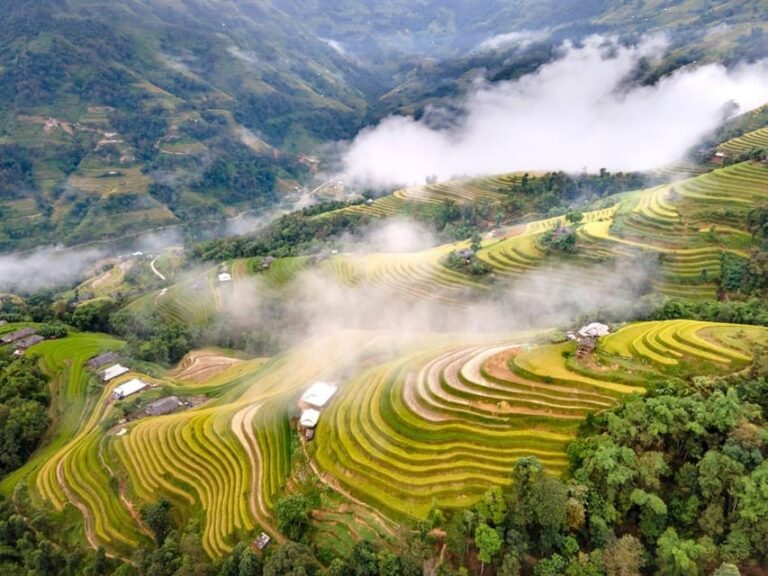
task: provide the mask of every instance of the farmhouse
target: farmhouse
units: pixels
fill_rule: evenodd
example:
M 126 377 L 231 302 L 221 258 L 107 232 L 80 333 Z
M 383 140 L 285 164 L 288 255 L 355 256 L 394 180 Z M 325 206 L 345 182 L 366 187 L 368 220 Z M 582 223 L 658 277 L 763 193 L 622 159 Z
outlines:
M 120 364 L 116 364 L 112 366 L 101 372 L 101 378 L 104 383 L 108 382 L 116 378 L 129 372 L 129 368 L 125 367 Z
M 303 407 L 323 408 L 334 394 L 337 390 L 337 386 L 332 384 L 320 381 L 317 381 L 300 397 L 300 405 Z
M 117 386 L 112 393 L 114 399 L 120 400 L 143 390 L 149 386 L 146 382 L 136 378 Z
M 259 550 L 259 551 L 263 551 L 268 545 L 271 541 L 271 537 L 264 532 L 261 532 L 253 542 L 253 546 Z
M 317 409 L 307 409 L 302 412 L 299 423 L 302 428 L 312 428 L 316 427 L 319 419 L 320 413 Z
M 598 337 L 607 335 L 610 333 L 610 329 L 607 325 L 597 322 L 593 322 L 583 327 L 578 330 L 578 334 L 583 337 Z
M 45 337 L 38 335 L 33 335 L 16 342 L 16 349 L 13 355 L 19 356 L 23 355 L 26 350 L 32 346 L 39 343 L 44 341 Z
M 93 369 L 97 369 L 105 365 L 115 363 L 119 357 L 117 353 L 110 351 L 97 356 L 90 359 L 87 363 L 88 368 Z
M 724 165 L 727 158 L 727 156 L 724 152 L 720 151 L 717 151 L 712 157 L 710 160 L 712 163 L 717 165 L 722 166 Z
M 576 341 L 578 345 L 576 353 L 576 359 L 582 359 L 593 353 L 597 347 L 597 341 L 599 337 L 608 335 L 611 329 L 606 325 L 598 322 L 594 322 L 580 328 L 578 331 L 568 333 L 567 336 L 570 340 Z
M 25 328 L 3 335 L 0 339 L 0 344 L 9 344 L 18 340 L 34 335 L 37 331 L 33 328 Z
M 145 410 L 149 416 L 156 416 L 168 414 L 173 412 L 182 406 L 183 406 L 183 402 L 176 396 L 168 396 L 170 397 L 163 398 L 153 402 L 148 405 Z
M 227 272 L 222 272 L 218 274 L 218 279 L 220 283 L 227 283 L 232 281 L 232 279 L 231 275 Z

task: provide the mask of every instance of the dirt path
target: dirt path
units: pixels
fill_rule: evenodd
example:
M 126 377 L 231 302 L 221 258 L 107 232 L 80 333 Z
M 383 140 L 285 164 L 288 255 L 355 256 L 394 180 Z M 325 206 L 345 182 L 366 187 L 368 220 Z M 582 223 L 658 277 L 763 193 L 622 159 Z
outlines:
M 396 524 L 384 516 L 377 510 L 368 504 L 358 499 L 335 482 L 321 472 L 314 461 L 309 455 L 306 450 L 306 443 L 302 438 L 301 443 L 302 450 L 309 463 L 311 468 L 317 477 L 322 483 L 343 496 L 352 502 L 368 510 L 374 517 L 383 530 L 391 537 L 395 537 L 395 532 Z
M 286 540 L 273 525 L 263 497 L 263 493 L 259 484 L 259 477 L 264 469 L 262 456 L 256 439 L 253 435 L 253 419 L 261 406 L 261 404 L 255 404 L 246 407 L 237 412 L 233 418 L 231 426 L 232 430 L 244 448 L 248 456 L 252 471 L 249 504 L 252 515 L 265 531 L 269 533 L 278 543 L 283 544 Z
M 65 481 L 63 471 L 63 458 L 57 465 L 56 471 L 57 479 L 68 500 L 78 508 L 83 516 L 84 520 L 84 528 L 87 539 L 92 548 L 98 549 L 99 545 L 95 535 L 93 525 L 93 521 L 86 506 L 77 499 Z M 114 558 L 116 556 L 110 556 Z
M 160 256 L 156 256 L 150 263 L 150 267 L 153 273 L 163 281 L 166 281 L 166 277 L 156 268 L 156 263 Z
M 128 511 L 131 516 L 142 531 L 151 538 L 154 538 L 154 535 L 147 525 L 145 524 L 136 510 L 133 504 L 127 497 L 125 493 L 125 481 L 122 479 L 117 477 L 112 469 L 107 463 L 103 456 L 103 443 L 101 443 L 99 448 L 98 457 L 101 464 L 107 470 L 111 477 L 118 479 L 118 490 L 120 499 Z

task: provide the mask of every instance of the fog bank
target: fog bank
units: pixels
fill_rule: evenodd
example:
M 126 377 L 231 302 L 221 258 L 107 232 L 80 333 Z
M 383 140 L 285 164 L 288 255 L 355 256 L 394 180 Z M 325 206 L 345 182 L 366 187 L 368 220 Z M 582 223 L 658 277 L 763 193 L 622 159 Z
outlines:
M 681 69 L 650 86 L 641 86 L 628 81 L 644 60 L 654 60 L 664 55 L 668 43 L 659 37 L 647 38 L 637 46 L 623 47 L 616 40 L 595 36 L 586 40 L 583 46 L 563 45 L 560 58 L 517 80 L 492 84 L 480 80 L 470 94 L 456 105 L 460 111 L 454 126 L 436 128 L 432 118 L 445 119 L 445 111 L 428 110 L 420 120 L 399 116 L 388 117 L 374 127 L 362 131 L 350 145 L 343 159 L 345 178 L 364 185 L 383 186 L 423 183 L 426 176 L 436 175 L 442 180 L 461 175 L 477 175 L 523 170 L 563 170 L 575 172 L 583 170 L 649 170 L 672 164 L 721 123 L 734 102 L 744 112 L 768 102 L 768 66 L 765 61 L 731 70 L 716 64 Z

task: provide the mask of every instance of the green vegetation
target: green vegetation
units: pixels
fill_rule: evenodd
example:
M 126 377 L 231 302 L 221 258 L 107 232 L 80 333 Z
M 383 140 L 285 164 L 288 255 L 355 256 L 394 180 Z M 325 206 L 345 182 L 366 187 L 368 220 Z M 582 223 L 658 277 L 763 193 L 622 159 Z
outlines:
M 391 110 L 415 114 L 465 90 L 480 68 L 494 81 L 520 77 L 554 58 L 553 38 L 479 54 L 471 49 L 495 33 L 521 29 L 558 31 L 558 35 L 675 29 L 669 58 L 642 63 L 633 81 L 648 84 L 689 61 L 752 61 L 766 50 L 765 8 L 761 2 L 545 2 L 537 6 L 443 2 L 438 16 L 427 18 L 432 0 L 420 7 L 349 2 L 331 18 L 327 0 L 303 0 L 290 6 L 238 2 L 236 18 L 225 0 L 192 3 L 159 1 L 33 3 L 9 0 L 0 25 L 0 250 L 117 239 L 155 228 L 224 221 L 319 198 L 319 203 L 280 217 L 251 235 L 212 240 L 145 260 L 141 255 L 102 262 L 92 277 L 56 292 L 0 295 L 0 335 L 31 326 L 46 340 L 14 354 L 13 342 L 0 350 L 0 564 L 10 575 L 330 576 L 599 576 L 760 574 L 768 563 L 768 428 L 768 308 L 768 187 L 766 107 L 729 123 L 700 150 L 700 162 L 655 173 L 514 173 L 414 186 L 377 197 L 370 189 L 354 199 L 339 181 L 306 193 L 324 160 L 309 156 L 323 141 L 347 139 Z M 513 331 L 510 321 L 539 310 L 502 310 L 511 296 L 547 295 L 549 287 L 587 294 L 621 273 L 629 278 L 615 290 L 621 309 L 579 307 L 587 320 L 610 322 L 609 336 Z M 367 253 L 357 246 L 390 217 L 412 218 L 440 242 L 401 254 L 385 242 Z M 311 431 L 301 427 L 302 393 L 317 380 L 339 384 Z M 450 62 L 391 57 L 410 42 L 419 54 L 462 53 Z M 119 360 L 129 371 L 104 383 L 98 372 Z M 114 390 L 136 378 L 146 385 L 126 399 Z M 88 361 L 111 350 L 118 354 L 98 368 Z M 196 224 L 183 231 L 189 240 L 205 232 Z M 451 33 L 460 23 L 467 37 Z
M 34 362 L 25 358 L 13 359 L 0 357 L 0 447 L 0 476 L 4 476 L 22 465 L 34 451 L 44 434 L 49 424 L 47 409 L 50 399 L 47 379 Z

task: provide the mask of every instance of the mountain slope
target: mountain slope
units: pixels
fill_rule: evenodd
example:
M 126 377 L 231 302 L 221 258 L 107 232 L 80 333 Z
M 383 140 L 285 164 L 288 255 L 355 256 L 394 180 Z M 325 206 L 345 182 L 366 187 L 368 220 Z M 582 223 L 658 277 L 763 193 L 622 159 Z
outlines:
M 318 165 L 312 155 L 321 143 L 350 138 L 361 128 L 390 113 L 418 113 L 430 104 L 446 104 L 469 88 L 480 73 L 493 81 L 520 77 L 554 58 L 558 43 L 597 32 L 630 36 L 657 30 L 672 31 L 673 49 L 661 68 L 647 71 L 646 82 L 695 59 L 726 61 L 754 58 L 766 53 L 766 6 L 758 0 L 634 2 L 519 0 L 513 2 L 466 0 L 375 3 L 368 0 L 127 0 L 120 2 L 85 0 L 6 1 L 0 21 L 0 251 L 30 248 L 45 242 L 69 245 L 121 237 L 160 227 L 218 220 L 244 211 L 263 210 L 289 198 Z M 480 43 L 490 41 L 488 49 L 474 50 Z
M 0 24 L 0 137 L 5 167 L 2 171 L 0 248 L 23 247 L 42 241 L 73 243 L 126 234 L 140 229 L 226 214 L 229 207 L 253 208 L 272 204 L 309 173 L 297 156 L 318 141 L 348 137 L 360 127 L 367 100 L 359 87 L 375 89 L 369 74 L 353 66 L 325 44 L 305 32 L 281 12 L 262 2 L 155 2 L 132 0 L 119 3 L 50 1 L 41 3 L 11 2 Z M 289 153 L 280 155 L 273 146 Z

